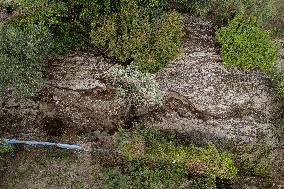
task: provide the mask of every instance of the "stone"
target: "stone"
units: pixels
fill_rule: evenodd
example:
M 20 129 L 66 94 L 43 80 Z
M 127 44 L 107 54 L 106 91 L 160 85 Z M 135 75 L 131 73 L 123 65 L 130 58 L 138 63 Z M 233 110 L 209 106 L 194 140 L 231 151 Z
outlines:
M 277 146 L 279 141 L 276 134 L 275 127 L 276 120 L 280 118 L 283 111 L 283 107 L 274 90 L 271 85 L 271 79 L 264 73 L 254 69 L 247 70 L 234 68 L 227 68 L 223 66 L 219 54 L 219 49 L 214 40 L 213 26 L 210 22 L 197 19 L 184 13 L 183 18 L 186 34 L 183 41 L 184 54 L 179 58 L 169 63 L 167 67 L 161 70 L 156 73 L 156 79 L 159 83 L 163 91 L 167 94 L 163 105 L 159 111 L 150 114 L 142 118 L 142 123 L 148 127 L 170 130 L 174 130 L 182 134 L 186 134 L 198 143 L 210 141 L 233 140 L 249 142 L 257 138 L 266 142 L 270 146 Z
M 41 103 L 44 104 L 45 110 L 47 110 L 44 114 L 51 119 L 60 119 L 63 125 L 68 130 L 75 131 L 90 132 L 99 130 L 109 132 L 114 131 L 119 125 L 123 124 L 126 109 L 123 102 L 116 96 L 116 90 L 108 81 L 106 77 L 107 71 L 113 64 L 108 60 L 100 56 L 94 54 L 77 52 L 79 53 L 63 55 L 64 56 L 55 55 L 51 56 L 47 62 L 45 72 L 47 86 L 42 93 L 43 98 Z

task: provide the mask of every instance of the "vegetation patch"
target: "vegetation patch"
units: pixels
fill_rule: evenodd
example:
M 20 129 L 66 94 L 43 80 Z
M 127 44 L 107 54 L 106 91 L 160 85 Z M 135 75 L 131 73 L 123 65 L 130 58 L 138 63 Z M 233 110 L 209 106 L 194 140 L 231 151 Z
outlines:
M 53 34 L 54 42 L 53 50 L 60 53 L 66 52 L 74 49 L 78 49 L 88 45 L 89 35 L 85 25 L 82 24 L 79 19 L 80 9 L 80 4 L 78 5 L 76 1 L 61 1 L 59 2 L 54 0 L 47 2 L 39 0 L 35 0 L 31 1 L 21 1 L 17 4 L 19 5 L 18 11 L 23 12 L 20 14 L 12 17 L 8 20 L 7 24 L 17 28 L 24 29 L 26 25 L 33 24 L 41 24 L 49 28 L 50 32 Z
M 268 177 L 270 174 L 271 167 L 271 163 L 272 163 L 269 158 L 270 150 L 266 147 L 258 145 L 255 143 L 250 143 L 252 144 L 239 146 L 238 152 L 235 158 L 236 159 L 236 163 L 239 168 L 240 172 L 240 174 L 249 175 L 254 175 L 264 177 Z
M 232 67 L 253 68 L 258 68 L 264 71 L 269 71 L 274 68 L 278 57 L 278 47 L 275 41 L 269 38 L 269 32 L 263 31 L 257 26 L 256 19 L 253 17 L 249 19 L 244 19 L 244 17 L 240 15 L 231 20 L 228 25 L 217 30 L 216 35 L 218 42 L 222 45 L 221 50 L 221 56 L 224 63 L 228 66 Z
M 19 13 L 8 20 L 7 24 L 17 28 L 23 29 L 28 24 L 38 24 L 40 23 L 49 28 L 53 36 L 55 42 L 53 50 L 60 53 L 66 52 L 90 46 L 91 41 L 97 47 L 106 50 L 109 55 L 118 59 L 123 62 L 129 61 L 133 61 L 144 71 L 153 72 L 165 66 L 168 61 L 178 56 L 181 52 L 181 47 L 182 27 L 180 14 L 174 11 L 168 12 L 163 10 L 164 1 L 160 0 L 155 1 L 121 0 L 96 1 L 80 0 L 74 0 L 58 1 L 54 0 L 48 1 L 36 0 L 28 1 L 20 0 L 16 5 Z
M 17 5 L 16 4 L 12 2 L 7 0 L 4 0 L 0 2 L 0 9 L 3 8 L 1 9 L 5 9 L 9 12 L 11 12 L 11 11 L 16 9 L 17 7 Z
M 158 104 L 160 104 L 163 98 L 163 93 L 160 89 L 159 84 L 155 81 L 154 76 L 148 73 L 144 73 L 139 70 L 139 67 L 134 64 L 130 64 L 130 65 L 125 67 L 120 65 L 116 65 L 111 68 L 108 73 L 108 76 L 113 85 L 117 86 L 117 90 L 120 97 L 125 99 L 126 97 L 130 101 L 133 106 L 138 107 L 136 106 L 147 105 L 152 106 Z
M 119 169 L 115 168 L 109 168 L 103 167 L 105 168 L 101 168 L 100 173 L 101 182 L 101 186 L 100 189 L 118 189 L 116 188 L 126 189 L 130 178 L 122 173 Z
M 232 18 L 236 15 L 240 14 L 244 14 L 248 18 L 253 16 L 256 17 L 257 23 L 262 24 L 273 19 L 277 13 L 277 0 L 219 0 L 190 0 L 192 1 L 186 0 L 174 0 L 168 2 L 177 2 L 196 14 L 203 17 L 207 17 L 217 22 L 226 22 Z
M 164 133 L 156 130 L 148 129 L 141 129 L 135 126 L 131 133 L 120 130 L 115 136 L 115 141 L 121 154 L 125 157 L 125 161 L 120 168 L 117 178 L 121 177 L 126 180 L 128 184 L 126 188 L 178 188 L 185 185 L 191 188 L 207 188 L 215 186 L 217 178 L 224 179 L 232 179 L 237 175 L 237 170 L 233 162 L 229 153 L 219 151 L 213 144 L 209 144 L 203 147 L 198 147 L 192 144 L 189 145 L 178 143 L 178 138 L 174 137 L 171 133 Z M 146 133 L 151 134 L 145 137 Z M 115 168 L 117 174 L 117 168 Z
M 3 156 L 8 153 L 12 151 L 13 149 L 11 145 L 4 144 L 4 143 L 1 139 L 0 142 L 0 161 L 3 160 Z
M 124 1 L 118 0 L 116 1 L 96 2 L 97 5 L 93 11 L 97 17 L 93 18 L 92 26 L 93 28 L 91 34 L 92 42 L 95 46 L 106 49 L 109 55 L 118 58 L 121 62 L 133 61 L 142 70 L 148 72 L 154 72 L 161 68 L 165 67 L 168 61 L 176 57 L 181 53 L 181 47 L 182 27 L 180 14 L 174 11 L 170 12 L 165 12 L 159 9 L 159 5 L 161 1 L 149 1 L 149 5 L 142 3 L 141 6 L 141 1 L 131 0 Z
M 28 25 L 22 30 L 9 26 L 0 26 L 0 63 L 1 67 L 0 72 L 0 91 L 13 90 L 16 94 L 26 96 L 31 96 L 40 89 L 43 83 L 42 72 L 42 62 L 44 57 L 48 53 L 52 46 L 52 36 L 47 28 L 40 24 L 36 25 Z

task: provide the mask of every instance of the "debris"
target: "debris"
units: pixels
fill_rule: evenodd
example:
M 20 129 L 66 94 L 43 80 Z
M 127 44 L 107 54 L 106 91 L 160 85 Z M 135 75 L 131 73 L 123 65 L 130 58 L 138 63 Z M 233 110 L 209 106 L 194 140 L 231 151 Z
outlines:
M 4 139 L 4 143 L 12 145 L 15 144 L 19 144 L 36 145 L 51 146 L 55 146 L 60 148 L 76 150 L 84 150 L 82 146 L 78 145 L 65 144 L 59 143 L 46 142 L 34 141 L 25 141 L 14 139 Z

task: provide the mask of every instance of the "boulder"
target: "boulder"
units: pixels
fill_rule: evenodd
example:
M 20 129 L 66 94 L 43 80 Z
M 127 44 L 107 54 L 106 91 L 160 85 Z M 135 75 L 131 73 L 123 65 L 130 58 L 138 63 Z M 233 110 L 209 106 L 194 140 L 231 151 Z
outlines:
M 173 130 L 190 136 L 197 142 L 228 140 L 235 140 L 247 142 L 257 139 L 264 141 L 270 146 L 274 146 L 278 144 L 278 138 L 275 129 L 275 121 L 280 118 L 283 111 L 283 107 L 274 90 L 271 85 L 271 79 L 264 73 L 255 69 L 245 70 L 246 69 L 227 68 L 223 66 L 219 54 L 219 49 L 214 40 L 213 26 L 210 22 L 197 19 L 187 14 L 183 14 L 183 20 L 185 28 L 184 44 L 183 42 L 184 53 L 181 57 L 169 63 L 167 67 L 157 72 L 155 76 L 161 87 L 166 93 L 166 97 L 160 110 L 143 117 L 142 122 L 145 126 L 161 129 Z
M 125 104 L 116 94 L 116 89 L 107 81 L 106 76 L 108 70 L 112 65 L 110 61 L 102 57 L 95 54 L 78 52 L 73 54 L 61 55 L 51 55 L 47 61 L 45 70 L 46 86 L 42 93 L 41 109 L 46 116 L 47 123 L 47 127 L 51 127 L 50 123 L 54 123 L 54 119 L 61 123 L 56 127 L 63 127 L 63 130 L 74 131 L 90 132 L 98 130 L 110 132 L 114 131 L 124 121 L 125 109 Z

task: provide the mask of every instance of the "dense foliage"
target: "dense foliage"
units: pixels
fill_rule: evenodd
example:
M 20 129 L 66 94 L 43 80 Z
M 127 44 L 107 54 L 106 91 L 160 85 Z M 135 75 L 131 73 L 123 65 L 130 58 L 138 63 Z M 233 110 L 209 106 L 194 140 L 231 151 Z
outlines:
M 178 188 L 182 185 L 191 188 L 206 188 L 215 187 L 217 177 L 223 179 L 232 179 L 237 175 L 237 170 L 231 158 L 231 154 L 217 150 L 213 144 L 209 144 L 203 147 L 198 147 L 192 144 L 181 143 L 178 138 L 170 133 L 164 133 L 160 131 L 151 129 L 141 129 L 137 126 L 135 126 L 133 131 L 129 133 L 120 130 L 115 137 L 120 153 L 126 158 L 126 162 L 123 167 L 120 168 L 120 174 L 116 178 L 127 178 L 128 188 Z
M 120 188 L 122 189 L 127 188 L 128 179 L 130 179 L 125 175 L 123 175 L 119 169 L 107 168 L 103 168 L 100 170 L 101 174 L 100 176 L 102 181 L 102 187 L 101 185 L 100 189 L 115 189 Z
M 277 0 L 190 0 L 192 1 L 186 0 L 172 0 L 169 2 L 176 2 L 180 3 L 188 9 L 194 12 L 198 15 L 208 17 L 218 22 L 226 21 L 230 19 L 235 15 L 239 14 L 243 14 L 247 17 L 255 16 L 258 23 L 263 23 L 270 20 L 274 18 L 277 12 Z
M 34 0 L 32 1 L 22 1 L 18 4 L 19 8 L 23 13 L 17 16 L 14 16 L 9 19 L 8 24 L 14 27 L 22 29 L 26 27 L 26 25 L 32 24 L 36 24 L 40 23 L 49 28 L 49 29 L 53 35 L 54 41 L 54 51 L 62 53 L 70 50 L 77 49 L 84 46 L 84 45 L 88 45 L 89 39 L 89 32 L 86 25 L 81 22 L 79 16 L 80 10 L 81 5 L 74 1 L 57 1 L 53 0 L 48 2 L 39 0 Z
M 1 91 L 10 89 L 14 90 L 17 94 L 24 95 L 31 95 L 38 90 L 41 86 L 43 82 L 42 75 L 42 61 L 44 57 L 48 52 L 52 46 L 52 37 L 47 28 L 41 25 L 27 25 L 23 31 L 20 30 L 13 27 L 8 27 L 0 26 L 0 63 L 1 67 L 0 72 L 0 89 Z
M 268 32 L 262 30 L 257 26 L 256 19 L 253 17 L 245 20 L 243 16 L 238 16 L 229 22 L 228 26 L 218 29 L 216 33 L 216 38 L 222 44 L 221 51 L 221 55 L 224 63 L 229 66 L 234 66 L 246 68 L 251 68 L 255 67 L 265 71 L 268 71 L 275 67 L 275 64 L 278 57 L 278 48 L 276 42 L 270 39 Z
M 169 60 L 177 56 L 181 51 L 181 21 L 180 14 L 176 12 L 164 12 L 164 0 L 159 0 L 153 1 L 149 0 L 145 1 L 133 0 L 112 0 L 102 1 L 96 0 L 92 1 L 86 0 L 70 0 L 60 1 L 52 0 L 48 2 L 40 0 L 36 0 L 28 1 L 20 0 L 18 4 L 22 13 L 9 19 L 8 24 L 14 27 L 23 29 L 28 24 L 35 24 L 42 23 L 49 28 L 54 37 L 55 44 L 54 51 L 59 52 L 64 52 L 89 46 L 91 42 L 98 48 L 106 49 L 109 55 L 118 59 L 123 62 L 132 60 L 139 66 L 141 70 L 153 72 L 165 66 Z
M 181 21 L 180 14 L 176 12 L 164 12 L 157 5 L 161 2 L 157 1 L 150 1 L 150 4 L 145 4 L 135 0 L 117 0 L 115 1 L 109 1 L 99 2 L 95 1 L 97 6 L 93 10 L 95 16 L 92 24 L 93 28 L 91 34 L 92 41 L 95 46 L 106 49 L 110 56 L 117 57 L 121 62 L 132 61 L 139 66 L 141 70 L 151 72 L 153 72 L 165 66 L 169 60 L 177 56 L 181 51 L 181 38 L 182 34 L 181 29 Z

